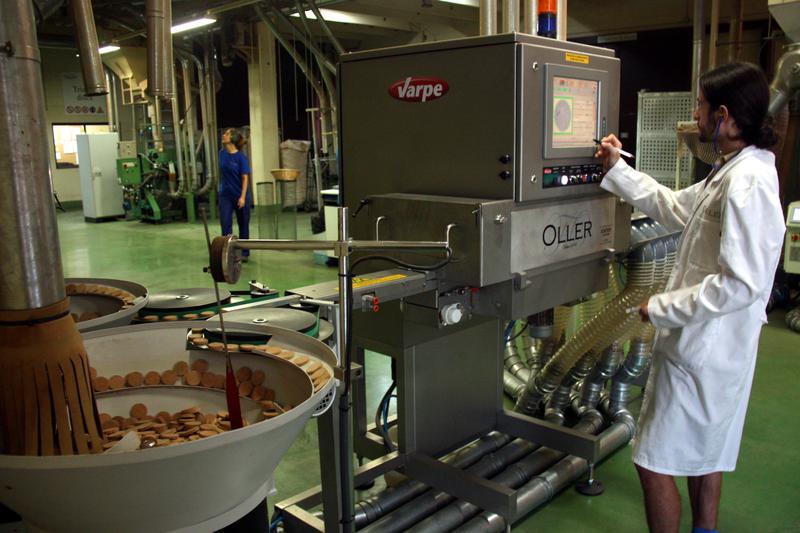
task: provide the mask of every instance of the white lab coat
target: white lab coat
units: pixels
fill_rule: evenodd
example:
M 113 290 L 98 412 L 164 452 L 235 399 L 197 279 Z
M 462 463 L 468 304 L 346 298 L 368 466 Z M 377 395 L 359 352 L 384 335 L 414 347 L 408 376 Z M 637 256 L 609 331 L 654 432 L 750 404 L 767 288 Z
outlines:
M 727 163 L 712 178 L 676 192 L 628 166 L 622 159 L 605 175 L 601 187 L 621 197 L 671 230 L 682 230 L 676 263 L 664 293 L 651 296 L 648 305 L 651 321 L 658 328 L 651 370 L 633 443 L 633 462 L 661 474 L 692 476 L 735 469 L 753 376 L 761 327 L 767 321 L 765 312 L 782 246 L 785 229 L 778 192 L 778 182 L 773 153 L 749 145 Z

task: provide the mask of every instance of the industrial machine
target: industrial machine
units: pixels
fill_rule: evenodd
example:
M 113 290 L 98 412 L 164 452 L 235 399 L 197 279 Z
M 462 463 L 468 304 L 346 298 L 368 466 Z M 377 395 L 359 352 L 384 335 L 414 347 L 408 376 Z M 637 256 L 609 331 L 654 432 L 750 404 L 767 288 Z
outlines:
M 432 487 L 503 517 L 509 524 L 526 512 L 515 491 L 460 469 L 442 456 L 494 431 L 570 453 L 591 465 L 632 436 L 632 419 L 616 420 L 602 435 L 592 435 L 604 425 L 596 419 L 582 421 L 581 431 L 503 409 L 503 326 L 507 319 L 541 315 L 540 327 L 547 328 L 547 310 L 607 288 L 609 263 L 630 246 L 631 209 L 598 188 L 604 171 L 593 157 L 597 139 L 617 129 L 619 62 L 607 49 L 518 34 L 505 34 L 347 54 L 340 63 L 341 97 L 340 112 L 344 208 L 340 208 L 338 240 L 325 241 L 239 240 L 232 236 L 217 238 L 212 246 L 211 271 L 219 281 L 238 279 L 238 255 L 245 249 L 328 249 L 339 258 L 340 281 L 293 289 L 287 297 L 322 302 L 338 310 L 337 341 L 345 379 L 363 366 L 365 349 L 391 356 L 398 395 L 397 439 L 388 448 L 383 429 L 367 422 L 365 384 L 357 378 L 340 390 L 340 407 L 325 414 L 319 423 L 323 490 L 311 490 L 276 505 L 287 531 L 335 531 L 361 527 L 380 516 L 353 512 L 352 488 L 392 470 L 402 470 L 415 487 Z M 411 525 L 393 514 L 367 528 L 399 530 Z M 372 460 L 351 474 L 351 446 L 359 457 Z M 353 387 L 354 429 L 349 428 L 349 387 Z M 321 521 L 307 511 L 322 502 L 324 514 Z M 379 261 L 392 263 L 399 268 L 375 271 Z
M 119 138 L 118 133 L 97 133 L 95 134 L 80 134 L 76 136 L 78 154 L 83 212 L 86 221 L 96 222 L 116 219 L 124 215 L 122 193 L 119 184 L 115 162 L 113 157 Z
M 136 141 L 119 142 L 119 152 L 116 164 L 120 183 L 124 192 L 124 203 L 128 218 L 157 223 L 186 218 L 187 209 L 194 213 L 194 198 L 190 194 L 184 199 L 171 194 L 170 182 L 176 182 L 175 154 L 173 150 L 158 151 L 154 149 L 149 150 L 147 154 L 139 154 L 136 149 Z

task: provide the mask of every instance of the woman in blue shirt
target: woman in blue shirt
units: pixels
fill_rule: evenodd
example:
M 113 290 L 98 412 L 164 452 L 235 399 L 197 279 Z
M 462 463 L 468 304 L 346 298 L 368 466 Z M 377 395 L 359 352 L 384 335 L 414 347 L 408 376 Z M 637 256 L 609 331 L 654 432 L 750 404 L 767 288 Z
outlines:
M 238 238 L 249 239 L 249 228 L 250 208 L 252 201 L 251 187 L 249 181 L 251 171 L 249 163 L 246 157 L 240 150 L 244 145 L 245 141 L 241 133 L 233 127 L 224 131 L 221 141 L 223 146 L 219 153 L 220 172 L 219 199 L 220 218 L 222 235 L 232 235 L 233 223 L 233 214 L 235 213 L 239 231 Z M 243 250 L 243 262 L 248 260 L 249 250 Z

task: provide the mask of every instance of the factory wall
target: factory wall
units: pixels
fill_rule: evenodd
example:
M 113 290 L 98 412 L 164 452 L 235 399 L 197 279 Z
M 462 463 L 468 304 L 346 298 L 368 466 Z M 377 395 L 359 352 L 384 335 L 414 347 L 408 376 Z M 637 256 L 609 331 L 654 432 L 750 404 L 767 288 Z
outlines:
M 70 97 L 69 93 L 74 82 L 83 87 L 79 60 L 74 49 L 65 49 L 41 48 L 43 86 L 44 87 L 49 153 L 49 162 L 54 190 L 62 202 L 81 201 L 79 168 L 56 168 L 55 154 L 56 150 L 53 134 L 53 124 L 107 124 L 106 98 L 102 97 L 86 100 L 77 95 Z M 102 113 L 96 112 L 102 107 Z M 91 112 L 92 105 L 96 109 Z M 84 112 L 83 106 L 88 107 Z M 76 110 L 76 106 L 82 109 Z

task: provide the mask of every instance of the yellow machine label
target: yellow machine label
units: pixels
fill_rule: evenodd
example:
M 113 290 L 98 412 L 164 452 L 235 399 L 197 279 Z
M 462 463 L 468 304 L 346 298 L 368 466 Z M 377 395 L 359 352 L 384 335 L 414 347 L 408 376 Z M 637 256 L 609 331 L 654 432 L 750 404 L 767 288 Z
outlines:
M 406 278 L 408 275 L 400 274 L 391 275 L 377 278 L 363 278 L 355 277 L 353 281 L 353 287 L 354 289 L 378 284 L 386 282 L 393 281 Z
M 587 55 L 574 53 L 570 52 L 566 52 L 565 57 L 566 61 L 571 62 L 583 64 L 589 64 L 589 56 Z

